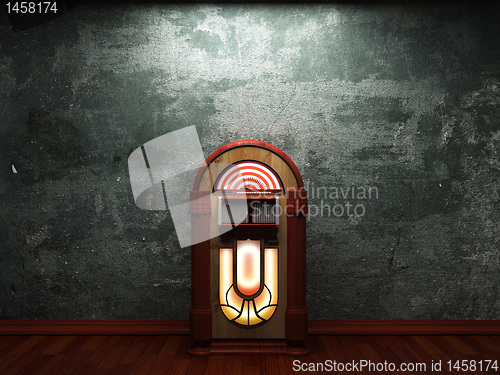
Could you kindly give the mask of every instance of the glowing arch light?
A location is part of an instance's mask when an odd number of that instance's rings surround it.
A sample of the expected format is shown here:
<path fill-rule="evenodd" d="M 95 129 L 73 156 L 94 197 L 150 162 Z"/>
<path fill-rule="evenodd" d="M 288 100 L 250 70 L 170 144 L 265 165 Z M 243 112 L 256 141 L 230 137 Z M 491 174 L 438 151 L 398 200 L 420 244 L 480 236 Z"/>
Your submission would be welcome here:
<path fill-rule="evenodd" d="M 250 327 L 264 324 L 273 316 L 278 304 L 278 248 L 265 248 L 262 255 L 260 248 L 260 241 L 247 240 L 243 241 L 237 240 L 236 260 L 234 260 L 235 253 L 232 248 L 219 248 L 219 301 L 221 309 L 225 317 L 238 326 Z M 260 256 L 264 256 L 264 273 L 260 274 Z M 246 263 L 247 272 L 240 272 L 240 262 Z M 254 253 L 250 262 L 246 256 L 249 252 Z M 242 275 L 244 280 L 239 280 Z M 264 284 L 262 289 L 260 283 Z M 236 272 L 233 271 L 236 266 Z"/>
<path fill-rule="evenodd" d="M 282 185 L 280 180 L 276 173 L 269 167 L 261 163 L 253 161 L 241 161 L 230 166 L 220 174 L 214 186 L 214 191 L 230 191 L 234 190 L 259 191 L 282 191 Z"/>

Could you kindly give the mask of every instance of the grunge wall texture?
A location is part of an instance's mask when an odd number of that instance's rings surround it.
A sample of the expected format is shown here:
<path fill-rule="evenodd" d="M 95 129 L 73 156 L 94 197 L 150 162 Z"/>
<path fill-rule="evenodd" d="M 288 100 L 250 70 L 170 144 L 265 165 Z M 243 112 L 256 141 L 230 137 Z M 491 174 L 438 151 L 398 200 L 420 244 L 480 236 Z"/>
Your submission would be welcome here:
<path fill-rule="evenodd" d="M 0 18 L 0 318 L 53 319 L 187 319 L 190 305 L 190 249 L 179 247 L 169 212 L 141 211 L 133 202 L 126 161 L 131 151 L 154 137 L 195 124 L 206 156 L 222 145 L 240 139 L 258 139 L 278 146 L 296 162 L 310 188 L 377 187 L 379 196 L 370 199 L 318 197 L 310 198 L 311 205 L 364 204 L 364 216 L 310 216 L 307 231 L 307 299 L 310 319 L 500 319 L 500 119 L 500 7 L 475 6 L 462 2 L 460 6 L 323 4 L 319 5 L 107 5 L 76 5 L 72 11 L 43 25 L 12 33 L 5 13 Z"/>

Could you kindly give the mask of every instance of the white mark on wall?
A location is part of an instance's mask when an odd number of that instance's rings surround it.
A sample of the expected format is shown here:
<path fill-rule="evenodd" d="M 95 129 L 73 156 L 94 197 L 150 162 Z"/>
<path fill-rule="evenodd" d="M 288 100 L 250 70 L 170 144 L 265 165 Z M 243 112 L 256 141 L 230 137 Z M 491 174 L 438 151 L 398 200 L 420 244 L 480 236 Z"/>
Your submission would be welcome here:
<path fill-rule="evenodd" d="M 30 246 L 37 246 L 43 243 L 45 240 L 49 238 L 50 230 L 52 227 L 48 225 L 44 225 L 40 230 L 30 235 L 25 235 L 26 244 Z"/>

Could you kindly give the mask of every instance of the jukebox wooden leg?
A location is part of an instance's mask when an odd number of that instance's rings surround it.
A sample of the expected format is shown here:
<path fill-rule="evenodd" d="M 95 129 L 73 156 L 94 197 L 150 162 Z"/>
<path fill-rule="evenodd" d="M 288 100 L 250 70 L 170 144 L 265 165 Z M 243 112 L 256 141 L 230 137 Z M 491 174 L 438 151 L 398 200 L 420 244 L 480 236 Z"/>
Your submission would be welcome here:
<path fill-rule="evenodd" d="M 209 278 L 210 268 L 206 265 L 210 264 L 210 240 L 192 246 L 192 271 L 191 275 L 192 285 L 192 300 L 190 312 L 190 331 L 193 342 L 192 354 L 201 354 L 203 351 L 202 347 L 207 347 L 210 343 L 212 336 L 212 314 L 210 306 L 210 276 Z"/>
<path fill-rule="evenodd" d="M 206 239 L 205 241 L 193 244 L 191 247 L 191 284 L 190 334 L 193 341 L 193 346 L 189 353 L 195 355 L 207 355 L 209 346 L 212 338 L 212 314 L 210 304 L 210 215 L 210 199 L 209 192 L 201 191 L 192 191 L 191 196 L 192 230 L 193 238 Z"/>
<path fill-rule="evenodd" d="M 211 327 L 211 322 L 212 318 L 210 309 L 199 309 L 191 308 L 190 313 L 190 324 L 191 336 L 193 340 L 193 347 L 190 353 L 193 354 L 202 354 L 205 350 L 202 348 L 208 347 L 210 344 L 212 336 Z"/>

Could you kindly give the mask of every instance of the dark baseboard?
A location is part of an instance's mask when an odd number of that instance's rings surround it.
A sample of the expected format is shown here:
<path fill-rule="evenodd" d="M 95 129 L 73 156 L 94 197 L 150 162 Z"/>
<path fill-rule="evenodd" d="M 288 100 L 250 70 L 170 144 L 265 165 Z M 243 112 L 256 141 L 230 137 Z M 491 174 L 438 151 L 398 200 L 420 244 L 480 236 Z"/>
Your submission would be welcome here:
<path fill-rule="evenodd" d="M 149 335 L 153 334 L 160 335 L 189 335 L 189 320 L 0 320 L 0 334 L 9 335 L 83 335 Z"/>
<path fill-rule="evenodd" d="M 308 335 L 314 335 L 500 335 L 500 320 L 308 320 Z M 189 320 L 183 320 L 0 320 L 0 335 L 7 335 L 153 335 L 189 335 Z"/>
<path fill-rule="evenodd" d="M 349 335 L 484 335 L 488 334 L 493 335 L 500 335 L 500 320 L 309 320 L 308 325 L 308 335 L 338 335 L 342 334 Z"/>

